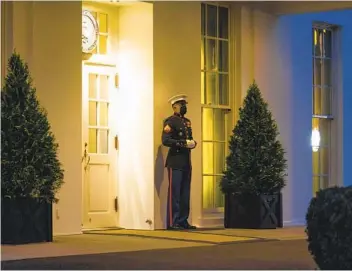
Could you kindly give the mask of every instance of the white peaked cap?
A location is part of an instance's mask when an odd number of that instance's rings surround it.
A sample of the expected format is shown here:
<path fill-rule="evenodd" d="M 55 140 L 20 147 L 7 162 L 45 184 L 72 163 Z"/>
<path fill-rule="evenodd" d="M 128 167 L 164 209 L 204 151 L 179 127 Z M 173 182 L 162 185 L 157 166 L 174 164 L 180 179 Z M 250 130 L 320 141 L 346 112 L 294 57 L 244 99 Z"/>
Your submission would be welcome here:
<path fill-rule="evenodd" d="M 187 95 L 183 94 L 178 94 L 180 95 L 176 95 L 172 97 L 168 100 L 169 104 L 170 102 L 172 106 L 173 105 L 177 102 L 182 101 L 186 101 L 187 97 Z"/>

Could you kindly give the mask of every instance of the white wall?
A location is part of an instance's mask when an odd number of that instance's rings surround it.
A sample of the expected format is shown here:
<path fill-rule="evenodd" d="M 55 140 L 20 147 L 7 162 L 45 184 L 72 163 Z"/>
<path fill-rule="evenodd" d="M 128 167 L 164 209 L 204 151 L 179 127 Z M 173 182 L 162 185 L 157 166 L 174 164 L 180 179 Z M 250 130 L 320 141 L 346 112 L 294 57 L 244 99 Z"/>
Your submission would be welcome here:
<path fill-rule="evenodd" d="M 166 212 L 168 180 L 164 165 L 167 153 L 167 148 L 161 146 L 161 135 L 163 127 L 163 120 L 167 117 L 173 114 L 171 106 L 167 101 L 171 96 L 182 93 L 188 95 L 189 109 L 186 117 L 191 119 L 194 137 L 196 141 L 200 142 L 201 138 L 201 109 L 200 104 L 201 100 L 200 91 L 201 88 L 200 61 L 201 39 L 200 41 L 201 25 L 200 10 L 201 6 L 199 2 L 166 2 L 156 1 L 154 4 L 154 82 L 155 86 L 154 93 L 154 137 L 155 183 L 155 228 L 164 228 L 166 225 Z M 201 197 L 202 193 L 201 172 L 201 147 L 199 144 L 196 149 L 192 151 L 192 167 L 193 165 L 191 192 L 191 213 L 189 221 L 197 225 L 201 216 Z"/>
<path fill-rule="evenodd" d="M 59 158 L 65 170 L 65 182 L 58 195 L 60 202 L 53 207 L 53 220 L 54 234 L 72 234 L 81 232 L 81 214 L 82 202 L 81 195 L 82 191 L 81 184 L 82 177 L 81 172 L 81 62 L 81 2 L 28 2 L 4 2 L 8 11 L 6 23 L 6 55 L 8 59 L 14 48 L 28 62 L 34 85 L 37 89 L 37 94 L 42 106 L 48 111 L 48 117 L 53 132 L 59 145 Z"/>
<path fill-rule="evenodd" d="M 351 100 L 352 96 L 347 90 L 352 87 L 352 80 L 348 77 L 347 63 L 351 63 L 352 56 L 349 49 L 351 42 L 352 22 L 348 21 L 351 16 L 351 11 L 340 11 L 294 15 L 290 15 L 278 17 L 258 11 L 253 11 L 254 45 L 254 76 L 277 121 L 280 132 L 280 138 L 287 153 L 288 169 L 287 186 L 283 189 L 284 201 L 284 220 L 286 225 L 303 224 L 307 207 L 312 196 L 312 154 L 310 144 L 312 108 L 312 25 L 313 21 L 322 21 L 343 26 L 342 34 L 343 95 Z M 344 167 L 345 183 L 347 185 L 346 176 L 352 177 L 352 171 L 346 167 L 350 157 L 346 155 L 346 149 L 352 150 L 352 146 L 345 139 L 344 144 Z M 342 161 L 342 153 L 339 142 L 343 139 L 337 132 L 337 144 L 335 149 L 337 153 L 333 160 Z M 351 121 L 344 118 L 344 138 L 351 135 L 350 129 Z M 336 176 L 341 176 L 342 168 L 335 161 Z M 340 114 L 334 121 L 337 123 L 343 121 Z M 349 114 L 348 107 L 344 106 L 344 115 Z M 243 17 L 241 21 L 250 21 L 249 17 Z M 342 127 L 335 125 L 337 130 Z M 348 99 L 343 99 L 345 104 Z M 339 103 L 338 107 L 343 106 Z"/>
<path fill-rule="evenodd" d="M 118 172 L 119 226 L 128 229 L 153 229 L 154 225 L 146 224 L 147 220 L 154 221 L 154 158 L 153 152 L 154 138 L 154 99 L 153 42 L 153 4 L 145 3 L 135 3 L 129 6 L 124 6 L 119 9 L 119 93 L 120 110 L 119 137 L 119 167 Z"/>

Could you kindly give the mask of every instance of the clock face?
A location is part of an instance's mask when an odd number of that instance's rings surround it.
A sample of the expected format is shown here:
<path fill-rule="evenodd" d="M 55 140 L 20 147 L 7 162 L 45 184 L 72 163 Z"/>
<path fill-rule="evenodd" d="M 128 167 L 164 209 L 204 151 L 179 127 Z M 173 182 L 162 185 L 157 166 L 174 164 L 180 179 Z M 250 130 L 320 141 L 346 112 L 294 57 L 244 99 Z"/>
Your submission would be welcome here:
<path fill-rule="evenodd" d="M 82 51 L 85 53 L 89 53 L 93 51 L 96 47 L 97 45 L 97 41 L 99 33 L 99 31 L 98 24 L 96 20 L 90 12 L 86 10 L 83 10 L 82 15 Z"/>

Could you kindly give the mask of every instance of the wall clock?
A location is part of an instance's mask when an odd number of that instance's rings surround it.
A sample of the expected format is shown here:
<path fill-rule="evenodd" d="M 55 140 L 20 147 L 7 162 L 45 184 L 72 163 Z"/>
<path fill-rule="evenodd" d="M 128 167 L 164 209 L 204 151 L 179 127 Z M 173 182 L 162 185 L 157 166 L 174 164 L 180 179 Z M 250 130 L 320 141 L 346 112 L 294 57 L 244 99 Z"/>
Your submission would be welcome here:
<path fill-rule="evenodd" d="M 97 21 L 91 13 L 87 10 L 83 10 L 82 13 L 82 52 L 85 53 L 90 53 L 96 48 L 99 32 L 99 27 Z"/>

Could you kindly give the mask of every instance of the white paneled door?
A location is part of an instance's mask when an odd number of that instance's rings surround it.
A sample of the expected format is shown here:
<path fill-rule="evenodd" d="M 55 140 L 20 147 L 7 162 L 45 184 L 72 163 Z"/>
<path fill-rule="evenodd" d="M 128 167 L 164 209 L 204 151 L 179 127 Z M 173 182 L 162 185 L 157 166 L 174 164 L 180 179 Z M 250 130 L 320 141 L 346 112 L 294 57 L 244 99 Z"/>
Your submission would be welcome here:
<path fill-rule="evenodd" d="M 83 229 L 89 229 L 111 227 L 117 227 L 117 201 L 115 200 L 117 195 L 117 178 L 118 148 L 116 123 L 117 117 L 116 111 L 117 101 L 117 90 L 115 86 L 115 68 L 108 66 L 96 66 L 84 64 L 83 67 L 83 100 L 82 107 L 83 111 L 82 118 L 83 119 L 82 132 L 83 138 L 82 145 L 83 189 L 83 219 L 82 223 Z"/>

